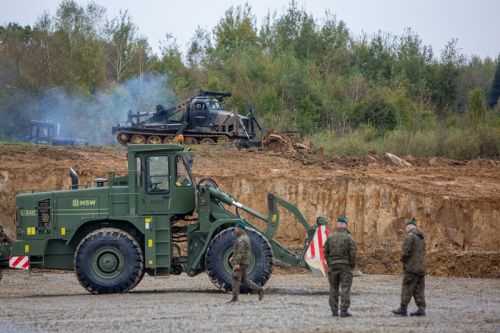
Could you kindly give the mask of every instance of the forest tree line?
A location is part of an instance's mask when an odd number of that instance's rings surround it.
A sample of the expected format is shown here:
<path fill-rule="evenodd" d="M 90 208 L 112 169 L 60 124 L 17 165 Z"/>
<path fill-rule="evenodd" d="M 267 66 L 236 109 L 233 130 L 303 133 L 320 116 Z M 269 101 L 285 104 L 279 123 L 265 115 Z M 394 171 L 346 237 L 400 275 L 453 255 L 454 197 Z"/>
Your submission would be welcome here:
<path fill-rule="evenodd" d="M 457 40 L 450 40 L 438 54 L 409 28 L 400 35 L 381 32 L 371 35 L 355 36 L 343 22 L 330 12 L 317 19 L 292 1 L 287 7 L 264 18 L 259 26 L 250 5 L 229 8 L 211 32 L 198 27 L 185 51 L 167 31 L 159 54 L 155 54 L 126 10 L 109 19 L 104 8 L 94 3 L 82 6 L 71 0 L 63 0 L 54 15 L 43 13 L 33 26 L 22 26 L 13 22 L 0 27 L 0 120 L 0 140 L 20 140 L 29 129 L 29 119 L 42 119 L 61 98 L 47 99 L 47 90 L 62 93 L 67 104 L 58 112 L 80 124 L 87 123 L 92 126 L 83 135 L 90 135 L 93 127 L 110 132 L 110 127 L 126 117 L 127 108 L 117 113 L 109 109 L 126 108 L 129 100 L 138 98 L 149 87 L 141 83 L 151 77 L 164 78 L 151 102 L 129 108 L 153 108 L 155 102 L 171 103 L 185 98 L 201 89 L 232 91 L 233 97 L 225 105 L 242 113 L 252 104 L 257 114 L 268 128 L 301 130 L 304 135 L 330 152 L 340 154 L 362 154 L 370 150 L 390 150 L 398 154 L 429 155 L 446 155 L 458 158 L 500 154 L 500 58 L 495 59 L 464 55 L 457 47 Z M 138 90 L 120 90 L 121 86 L 131 81 L 138 82 Z M 111 90 L 110 103 L 94 103 Z M 94 105 L 92 109 L 82 105 Z"/>

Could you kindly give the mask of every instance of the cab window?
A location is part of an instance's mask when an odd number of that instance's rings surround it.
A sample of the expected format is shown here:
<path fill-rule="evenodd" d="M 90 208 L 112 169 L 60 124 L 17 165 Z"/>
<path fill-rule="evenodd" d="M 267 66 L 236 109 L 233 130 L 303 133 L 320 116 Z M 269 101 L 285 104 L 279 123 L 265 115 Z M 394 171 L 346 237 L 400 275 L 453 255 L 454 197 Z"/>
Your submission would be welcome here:
<path fill-rule="evenodd" d="M 135 173 L 136 181 L 135 179 L 136 185 L 136 187 L 141 187 L 142 185 L 142 172 L 143 172 L 142 168 L 141 157 L 136 157 L 136 169 Z"/>
<path fill-rule="evenodd" d="M 192 185 L 192 181 L 190 177 L 183 159 L 181 156 L 177 156 L 176 159 L 176 186 L 179 187 L 188 187 Z"/>
<path fill-rule="evenodd" d="M 216 100 L 210 100 L 208 103 L 208 109 L 212 110 L 216 110 L 221 109 L 219 102 Z"/>
<path fill-rule="evenodd" d="M 46 127 L 40 127 L 39 134 L 40 137 L 49 137 L 49 129 Z"/>
<path fill-rule="evenodd" d="M 148 173 L 147 182 L 147 189 L 149 193 L 167 193 L 169 190 L 169 161 L 168 156 L 149 156 L 147 159 L 147 169 Z"/>

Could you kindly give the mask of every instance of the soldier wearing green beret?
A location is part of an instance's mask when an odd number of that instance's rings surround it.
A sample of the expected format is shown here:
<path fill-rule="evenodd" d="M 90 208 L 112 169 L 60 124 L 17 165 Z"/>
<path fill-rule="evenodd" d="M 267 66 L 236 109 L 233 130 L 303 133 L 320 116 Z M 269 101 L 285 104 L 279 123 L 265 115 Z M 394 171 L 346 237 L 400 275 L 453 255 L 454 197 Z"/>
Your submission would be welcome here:
<path fill-rule="evenodd" d="M 340 290 L 340 317 L 348 317 L 353 316 L 348 311 L 350 304 L 350 294 L 353 278 L 352 271 L 356 264 L 356 246 L 353 238 L 347 228 L 348 221 L 346 217 L 342 216 L 337 219 L 337 225 L 335 231 L 330 234 L 324 245 L 324 253 L 328 268 L 328 276 L 330 287 L 330 294 L 329 303 L 334 317 L 339 316 L 338 310 L 339 306 L 339 288 Z"/>
<path fill-rule="evenodd" d="M 237 302 L 240 290 L 240 284 L 242 283 L 252 290 L 258 292 L 259 300 L 263 300 L 263 288 L 247 278 L 247 271 L 250 263 L 251 251 L 251 242 L 249 237 L 245 231 L 245 226 L 242 222 L 237 222 L 234 229 L 237 236 L 235 243 L 231 260 L 231 264 L 233 265 L 232 282 L 232 298 L 228 303 Z"/>
<path fill-rule="evenodd" d="M 425 316 L 425 309 L 426 305 L 425 300 L 425 245 L 424 234 L 417 226 L 415 218 L 406 222 L 405 230 L 407 234 L 405 238 L 402 253 L 401 260 L 403 264 L 404 274 L 402 285 L 401 302 L 400 308 L 393 310 L 394 315 L 407 316 L 407 307 L 413 297 L 418 308 L 416 311 L 409 314 L 413 316 Z"/>

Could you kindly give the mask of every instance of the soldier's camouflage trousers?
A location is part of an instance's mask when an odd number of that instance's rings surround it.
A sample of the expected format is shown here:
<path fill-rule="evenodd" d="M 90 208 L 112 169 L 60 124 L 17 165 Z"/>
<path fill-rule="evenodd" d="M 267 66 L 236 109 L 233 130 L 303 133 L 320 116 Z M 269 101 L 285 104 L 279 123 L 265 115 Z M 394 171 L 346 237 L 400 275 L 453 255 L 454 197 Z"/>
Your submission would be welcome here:
<path fill-rule="evenodd" d="M 341 311 L 346 311 L 350 306 L 350 292 L 352 284 L 353 278 L 351 266 L 338 264 L 332 267 L 328 272 L 328 275 L 330 287 L 330 295 L 329 302 L 331 309 L 333 313 L 337 313 L 338 309 L 339 299 L 340 294 L 340 307 Z"/>
<path fill-rule="evenodd" d="M 416 304 L 419 309 L 425 309 L 425 276 L 409 273 L 405 273 L 403 279 L 402 285 L 401 302 L 401 307 L 406 308 L 410 302 L 413 296 Z"/>
<path fill-rule="evenodd" d="M 233 299 L 237 299 L 240 291 L 240 285 L 242 284 L 246 286 L 253 291 L 261 291 L 262 287 L 259 286 L 251 280 L 247 278 L 247 273 L 248 265 L 240 265 L 240 269 L 234 269 L 232 275 L 232 289 Z"/>

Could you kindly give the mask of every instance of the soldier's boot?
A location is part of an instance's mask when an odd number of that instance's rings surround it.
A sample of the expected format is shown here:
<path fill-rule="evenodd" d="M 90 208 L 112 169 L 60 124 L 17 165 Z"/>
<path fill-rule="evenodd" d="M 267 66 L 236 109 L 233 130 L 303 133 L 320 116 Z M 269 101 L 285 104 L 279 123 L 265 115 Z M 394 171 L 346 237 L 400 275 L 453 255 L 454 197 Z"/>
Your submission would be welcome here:
<path fill-rule="evenodd" d="M 339 316 L 339 312 L 336 310 L 332 310 L 332 313 L 333 317 L 338 317 Z"/>
<path fill-rule="evenodd" d="M 262 289 L 261 288 L 258 292 L 258 297 L 259 301 L 263 301 L 262 300 L 264 296 L 264 290 Z"/>
<path fill-rule="evenodd" d="M 407 307 L 405 306 L 399 306 L 401 307 L 397 309 L 392 311 L 395 315 L 406 316 L 407 316 Z"/>
<path fill-rule="evenodd" d="M 352 314 L 346 310 L 342 310 L 340 313 L 340 317 L 352 317 Z"/>
<path fill-rule="evenodd" d="M 411 316 L 425 316 L 425 309 L 419 308 L 417 311 L 413 312 L 410 313 Z"/>
<path fill-rule="evenodd" d="M 238 302 L 238 297 L 233 295 L 233 297 L 227 302 L 225 303 L 233 303 Z"/>

